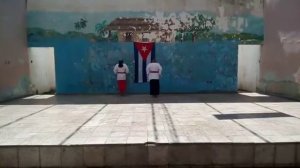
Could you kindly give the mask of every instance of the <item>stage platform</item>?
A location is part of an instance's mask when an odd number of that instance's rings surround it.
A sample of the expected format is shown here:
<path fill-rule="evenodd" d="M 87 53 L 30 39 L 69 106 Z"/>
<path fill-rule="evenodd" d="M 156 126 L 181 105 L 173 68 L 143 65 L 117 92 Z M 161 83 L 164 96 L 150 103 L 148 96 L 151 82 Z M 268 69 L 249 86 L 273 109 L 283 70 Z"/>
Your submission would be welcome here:
<path fill-rule="evenodd" d="M 156 98 L 146 95 L 128 95 L 124 96 L 110 95 L 36 95 L 7 102 L 0 103 L 0 167 L 285 167 L 295 167 L 300 166 L 300 102 L 262 94 L 241 92 L 242 93 L 210 94 L 163 94 Z"/>

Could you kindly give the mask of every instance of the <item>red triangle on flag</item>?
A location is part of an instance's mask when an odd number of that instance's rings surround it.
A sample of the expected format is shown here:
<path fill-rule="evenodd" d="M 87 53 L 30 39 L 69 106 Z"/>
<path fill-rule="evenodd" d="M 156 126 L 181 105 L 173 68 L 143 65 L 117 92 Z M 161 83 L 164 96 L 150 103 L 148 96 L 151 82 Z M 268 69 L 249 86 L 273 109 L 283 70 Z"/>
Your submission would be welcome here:
<path fill-rule="evenodd" d="M 149 54 L 152 50 L 153 46 L 154 43 L 149 43 L 135 42 L 135 46 L 140 54 L 142 56 L 143 60 L 147 60 L 147 58 Z"/>

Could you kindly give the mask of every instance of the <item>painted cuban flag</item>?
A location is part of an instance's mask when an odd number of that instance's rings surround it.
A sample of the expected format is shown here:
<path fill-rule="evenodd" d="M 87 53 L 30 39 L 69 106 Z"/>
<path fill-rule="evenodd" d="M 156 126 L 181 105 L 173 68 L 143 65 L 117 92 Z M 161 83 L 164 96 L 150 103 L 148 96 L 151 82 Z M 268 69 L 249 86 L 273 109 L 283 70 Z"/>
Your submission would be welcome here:
<path fill-rule="evenodd" d="M 134 42 L 134 49 L 135 67 L 135 83 L 143 83 L 147 82 L 146 66 L 152 61 L 150 60 L 155 58 L 155 43 L 151 42 L 152 43 L 146 42 L 148 43 L 140 42 Z"/>

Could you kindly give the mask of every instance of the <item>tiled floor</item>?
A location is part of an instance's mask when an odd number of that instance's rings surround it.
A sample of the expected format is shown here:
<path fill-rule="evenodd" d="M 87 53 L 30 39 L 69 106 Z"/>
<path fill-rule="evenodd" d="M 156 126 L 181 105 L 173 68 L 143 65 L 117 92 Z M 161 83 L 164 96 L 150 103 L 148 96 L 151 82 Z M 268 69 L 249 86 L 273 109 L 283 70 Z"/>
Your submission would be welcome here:
<path fill-rule="evenodd" d="M 300 102 L 292 101 L 286 99 L 253 93 L 241 93 L 239 94 L 174 94 L 162 95 L 157 98 L 153 98 L 148 95 L 129 95 L 122 97 L 115 95 L 104 95 L 82 96 L 75 95 L 69 96 L 40 95 L 32 96 L 0 104 L 0 145 L 50 145 L 73 144 L 131 144 L 151 142 L 162 143 L 225 142 L 248 142 L 252 143 L 271 142 L 300 142 Z"/>

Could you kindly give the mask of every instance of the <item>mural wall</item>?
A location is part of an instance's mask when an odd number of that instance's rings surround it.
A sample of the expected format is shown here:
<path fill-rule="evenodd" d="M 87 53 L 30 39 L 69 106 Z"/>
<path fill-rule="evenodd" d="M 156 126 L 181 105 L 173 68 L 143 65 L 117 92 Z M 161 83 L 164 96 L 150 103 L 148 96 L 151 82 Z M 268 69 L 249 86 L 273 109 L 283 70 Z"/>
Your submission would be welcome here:
<path fill-rule="evenodd" d="M 116 80 L 112 69 L 119 59 L 124 59 L 131 71 L 128 81 L 129 86 L 128 91 L 132 93 L 144 93 L 148 91 L 147 83 L 140 84 L 134 83 L 134 51 L 133 42 L 155 42 L 156 59 L 163 65 L 163 73 L 161 81 L 162 92 L 200 92 L 233 91 L 237 90 L 237 44 L 260 44 L 263 40 L 264 21 L 262 12 L 263 0 L 171 0 L 100 0 L 28 0 L 28 12 L 27 17 L 28 23 L 27 34 L 29 46 L 39 47 L 55 47 L 57 93 L 116 93 Z"/>
<path fill-rule="evenodd" d="M 0 67 L 0 101 L 14 98 L 26 95 L 29 93 L 29 71 L 27 50 L 26 31 L 26 2 L 18 0 L 1 0 L 0 3 Z"/>
<path fill-rule="evenodd" d="M 278 94 L 284 96 L 300 99 L 300 42 L 300 23 L 298 22 L 300 13 L 299 7 L 300 5 L 300 1 L 296 0 L 291 0 L 287 1 L 281 0 L 274 1 L 270 0 L 265 1 L 265 18 L 266 22 L 265 35 L 266 38 L 264 44 L 260 70 L 261 68 L 260 90 L 269 93 Z"/>

